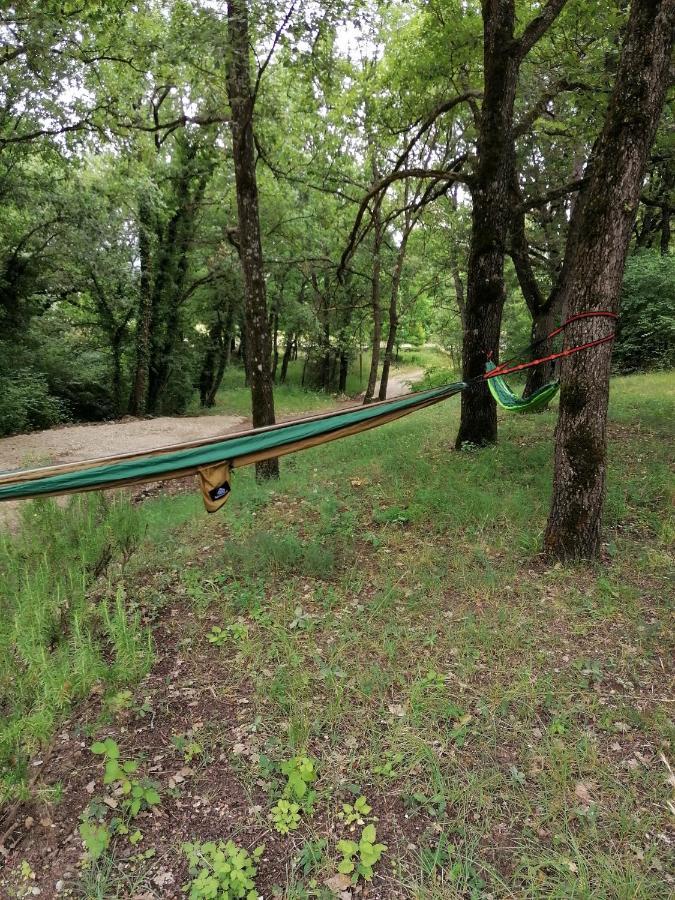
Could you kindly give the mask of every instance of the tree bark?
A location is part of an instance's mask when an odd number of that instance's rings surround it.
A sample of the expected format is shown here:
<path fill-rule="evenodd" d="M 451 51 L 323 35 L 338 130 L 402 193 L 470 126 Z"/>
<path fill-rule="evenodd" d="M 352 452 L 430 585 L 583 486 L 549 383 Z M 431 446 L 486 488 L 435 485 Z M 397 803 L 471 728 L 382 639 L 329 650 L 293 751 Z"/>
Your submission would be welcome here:
<path fill-rule="evenodd" d="M 255 100 L 251 85 L 249 32 L 247 0 L 228 0 L 227 8 L 228 18 L 227 88 L 231 111 L 231 127 L 238 215 L 238 230 L 240 245 L 240 256 L 244 280 L 246 343 L 251 385 L 253 427 L 269 426 L 275 423 L 273 384 L 271 372 L 271 339 L 269 329 L 261 242 L 253 128 L 252 122 Z M 256 463 L 256 478 L 261 479 L 278 477 L 279 467 L 277 458 Z"/>
<path fill-rule="evenodd" d="M 478 127 L 478 165 L 471 185 L 472 199 L 472 219 L 471 246 L 468 263 L 462 377 L 467 381 L 482 375 L 488 358 L 498 360 L 500 329 L 505 296 L 504 264 L 510 220 L 510 191 L 515 165 L 514 135 L 513 131 L 514 107 L 520 65 L 527 54 L 555 20 L 567 0 L 549 0 L 527 27 L 519 39 L 515 39 L 515 0 L 482 0 L 484 34 L 483 47 L 484 91 Z M 497 436 L 496 405 L 485 382 L 479 382 L 462 392 L 460 426 L 456 441 L 458 450 L 466 443 L 481 446 L 496 442 Z"/>
<path fill-rule="evenodd" d="M 472 193 L 472 219 L 471 246 L 468 263 L 462 376 L 465 382 L 482 374 L 489 354 L 497 362 L 502 313 L 505 300 L 504 263 L 509 220 L 509 195 L 514 162 L 513 121 L 519 63 L 514 36 L 515 10 L 513 0 L 483 0 L 484 42 L 484 95 L 479 125 L 476 181 Z M 480 382 L 461 394 L 461 425 L 455 442 L 458 450 L 466 443 L 481 446 L 497 441 L 496 405 L 485 383 Z"/>
<path fill-rule="evenodd" d="M 380 206 L 377 202 L 373 214 L 373 229 L 374 237 L 372 263 L 371 304 L 373 319 L 371 360 L 368 382 L 364 398 L 364 404 L 370 404 L 374 398 L 379 364 L 382 327 L 381 292 L 381 249 L 383 234 L 383 230 Z"/>
<path fill-rule="evenodd" d="M 590 310 L 617 310 L 626 255 L 635 219 L 647 158 L 663 106 L 675 33 L 675 0 L 633 0 L 616 81 L 602 130 L 587 168 L 587 180 L 578 198 L 579 227 L 571 254 L 567 295 L 568 315 Z M 601 547 L 601 521 L 605 492 L 606 460 L 606 432 L 611 352 L 608 344 L 596 349 L 572 355 L 562 363 L 560 409 L 556 438 L 553 496 L 544 542 L 546 552 L 557 559 L 598 557 Z M 597 318 L 579 321 L 569 328 L 565 343 L 570 346 L 598 338 L 610 327 L 607 320 Z"/>
<path fill-rule="evenodd" d="M 378 400 L 385 400 L 387 396 L 389 373 L 394 354 L 396 343 L 399 320 L 398 315 L 398 298 L 408 239 L 414 223 L 406 221 L 398 250 L 392 279 L 389 310 L 389 324 L 378 396 Z"/>
<path fill-rule="evenodd" d="M 294 337 L 292 333 L 286 333 L 284 352 L 282 359 L 280 375 L 280 383 L 285 383 L 287 375 L 288 367 L 293 351 L 293 343 Z"/>
<path fill-rule="evenodd" d="M 152 325 L 152 254 L 151 250 L 152 212 L 150 205 L 145 198 L 141 198 L 138 209 L 138 234 L 140 269 L 139 302 L 136 330 L 136 357 L 133 384 L 129 404 L 130 415 L 139 416 L 145 412 L 146 406 L 149 362 L 150 358 L 150 337 Z"/>

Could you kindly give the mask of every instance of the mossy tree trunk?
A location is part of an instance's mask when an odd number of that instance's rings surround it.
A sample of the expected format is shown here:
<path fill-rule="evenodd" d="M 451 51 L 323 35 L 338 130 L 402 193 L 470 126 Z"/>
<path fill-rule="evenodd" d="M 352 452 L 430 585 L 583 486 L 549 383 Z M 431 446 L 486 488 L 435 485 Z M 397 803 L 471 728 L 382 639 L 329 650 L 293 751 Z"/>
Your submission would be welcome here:
<path fill-rule="evenodd" d="M 139 300 L 136 327 L 135 342 L 136 357 L 129 406 L 130 415 L 140 416 L 145 412 L 146 406 L 150 349 L 150 337 L 152 326 L 152 240 L 154 216 L 151 205 L 146 198 L 141 197 L 138 207 L 138 229 L 140 271 Z"/>
<path fill-rule="evenodd" d="M 627 249 L 635 219 L 647 159 L 663 106 L 675 33 L 675 0 L 633 0 L 615 85 L 602 130 L 588 164 L 586 181 L 577 200 L 578 227 L 567 259 L 570 274 L 566 286 L 568 316 L 589 310 L 617 310 Z M 601 522 L 605 493 L 607 435 L 606 431 L 611 352 L 609 344 L 573 355 L 562 363 L 560 407 L 556 438 L 553 497 L 544 542 L 546 552 L 557 559 L 598 557 L 601 547 Z M 596 318 L 579 321 L 568 329 L 566 344 L 571 346 L 601 337 L 613 326 L 606 319 Z"/>
<path fill-rule="evenodd" d="M 228 18 L 227 86 L 231 112 L 231 125 L 238 217 L 238 235 L 244 283 L 246 347 L 252 399 L 252 417 L 254 428 L 275 424 L 273 385 L 271 369 L 271 339 L 268 317 L 261 240 L 253 129 L 253 119 L 255 96 L 252 89 L 250 66 L 250 43 L 247 0 L 228 0 L 227 8 Z M 256 478 L 261 479 L 278 477 L 279 467 L 277 458 L 256 463 Z"/>

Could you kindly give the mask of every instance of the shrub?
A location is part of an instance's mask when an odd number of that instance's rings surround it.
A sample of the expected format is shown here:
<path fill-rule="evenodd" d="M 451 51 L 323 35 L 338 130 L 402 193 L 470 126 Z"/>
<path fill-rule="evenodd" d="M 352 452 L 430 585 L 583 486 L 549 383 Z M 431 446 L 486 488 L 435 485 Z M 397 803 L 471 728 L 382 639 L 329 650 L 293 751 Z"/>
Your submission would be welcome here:
<path fill-rule="evenodd" d="M 643 252 L 628 259 L 623 282 L 620 306 L 620 317 L 617 328 L 617 338 L 614 349 L 614 365 L 619 372 L 627 372 L 672 367 L 675 363 L 675 256 L 661 256 L 655 252 Z"/>
<path fill-rule="evenodd" d="M 0 376 L 0 435 L 6 435 L 38 429 L 51 427 L 68 419 L 68 406 L 64 401 L 50 395 L 47 380 L 44 376 L 30 369 L 21 369 L 11 376 L 6 375 Z"/>

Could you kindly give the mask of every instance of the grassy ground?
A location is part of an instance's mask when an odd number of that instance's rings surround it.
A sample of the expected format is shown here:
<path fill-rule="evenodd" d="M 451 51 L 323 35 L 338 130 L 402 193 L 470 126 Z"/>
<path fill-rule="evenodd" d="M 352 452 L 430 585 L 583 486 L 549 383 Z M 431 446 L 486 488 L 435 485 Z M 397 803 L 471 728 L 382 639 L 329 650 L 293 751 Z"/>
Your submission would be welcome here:
<path fill-rule="evenodd" d="M 459 404 L 452 401 L 379 430 L 287 458 L 278 484 L 259 487 L 248 470 L 236 471 L 233 498 L 219 517 L 205 517 L 195 494 L 131 505 L 125 500 L 79 499 L 65 512 L 46 502 L 28 507 L 22 535 L 2 544 L 0 564 L 0 781 L 4 795 L 5 870 L 0 872 L 0 896 L 25 896 L 37 886 L 45 897 L 180 897 L 182 884 L 192 884 L 191 897 L 209 897 L 209 841 L 232 840 L 250 852 L 264 844 L 252 895 L 292 899 L 358 896 L 374 898 L 664 898 L 672 896 L 672 780 L 666 765 L 672 758 L 672 519 L 669 509 L 673 377 L 652 374 L 614 381 L 605 562 L 565 569 L 537 555 L 549 499 L 554 410 L 535 417 L 503 417 L 499 447 L 474 454 L 451 451 Z M 282 836 L 270 819 L 271 811 L 295 827 Z M 191 842 L 195 873 L 189 875 L 185 843 Z"/>

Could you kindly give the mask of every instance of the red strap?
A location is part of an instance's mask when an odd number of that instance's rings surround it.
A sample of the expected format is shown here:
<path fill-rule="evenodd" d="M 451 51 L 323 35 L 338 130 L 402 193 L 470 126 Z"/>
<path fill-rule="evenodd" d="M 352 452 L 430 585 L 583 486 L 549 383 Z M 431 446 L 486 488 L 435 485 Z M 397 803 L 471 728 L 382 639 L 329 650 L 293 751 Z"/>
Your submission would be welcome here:
<path fill-rule="evenodd" d="M 613 333 L 605 338 L 600 339 L 526 363 L 510 367 L 508 361 L 496 367 L 483 377 L 492 378 L 531 367 L 541 363 L 558 359 L 570 355 L 575 352 L 604 343 L 615 338 Z M 618 319 L 618 313 L 605 310 L 587 311 L 573 315 L 546 336 L 540 343 L 543 343 L 553 338 L 562 332 L 573 322 L 584 319 L 598 317 Z M 492 354 L 488 353 L 488 359 L 491 359 Z"/>
<path fill-rule="evenodd" d="M 506 368 L 500 367 L 484 374 L 482 379 L 486 380 L 530 368 L 545 362 L 567 357 L 577 352 L 597 346 L 614 340 L 616 334 L 612 333 L 610 335 L 579 345 L 567 349 L 535 360 Z"/>

